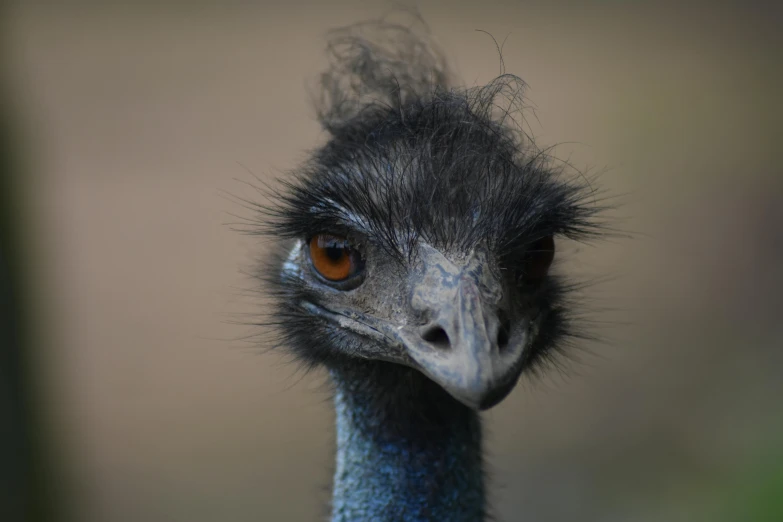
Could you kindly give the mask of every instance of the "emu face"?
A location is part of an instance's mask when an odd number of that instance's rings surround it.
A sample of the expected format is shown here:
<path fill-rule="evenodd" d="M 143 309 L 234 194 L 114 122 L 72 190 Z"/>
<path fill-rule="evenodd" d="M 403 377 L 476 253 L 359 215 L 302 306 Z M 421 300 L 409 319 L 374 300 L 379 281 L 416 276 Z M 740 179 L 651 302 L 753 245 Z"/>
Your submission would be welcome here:
<path fill-rule="evenodd" d="M 286 341 L 307 363 L 335 366 L 355 358 L 405 365 L 420 371 L 461 402 L 476 410 L 497 405 L 512 389 L 523 371 L 546 358 L 567 326 L 561 305 L 562 284 L 549 270 L 554 257 L 556 236 L 576 237 L 589 232 L 592 210 L 584 205 L 585 187 L 562 179 L 541 153 L 521 147 L 518 137 L 477 109 L 478 95 L 440 90 L 427 99 L 416 99 L 399 107 L 370 107 L 351 120 L 330 129 L 331 139 L 277 197 L 275 233 L 290 241 L 273 282 L 277 298 L 276 315 Z"/>

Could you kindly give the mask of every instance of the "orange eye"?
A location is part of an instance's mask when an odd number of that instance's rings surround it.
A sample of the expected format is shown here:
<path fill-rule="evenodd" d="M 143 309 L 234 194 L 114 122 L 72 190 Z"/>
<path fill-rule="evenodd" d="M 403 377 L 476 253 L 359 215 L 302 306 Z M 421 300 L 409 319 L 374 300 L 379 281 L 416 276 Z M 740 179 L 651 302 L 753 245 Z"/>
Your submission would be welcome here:
<path fill-rule="evenodd" d="M 321 276 L 328 280 L 337 282 L 346 280 L 357 272 L 360 267 L 360 259 L 357 252 L 351 249 L 347 240 L 341 237 L 324 234 L 318 234 L 311 239 L 309 245 L 312 264 Z"/>

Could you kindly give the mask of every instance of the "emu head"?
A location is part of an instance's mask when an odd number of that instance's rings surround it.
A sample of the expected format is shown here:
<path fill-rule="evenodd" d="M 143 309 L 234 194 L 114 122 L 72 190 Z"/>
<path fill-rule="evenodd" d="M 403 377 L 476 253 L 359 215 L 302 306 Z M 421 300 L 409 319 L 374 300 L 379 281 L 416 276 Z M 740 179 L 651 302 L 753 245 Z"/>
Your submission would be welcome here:
<path fill-rule="evenodd" d="M 279 264 L 268 279 L 276 296 L 275 319 L 286 344 L 305 362 L 334 368 L 356 359 L 403 365 L 422 373 L 468 407 L 482 410 L 498 403 L 509 393 L 523 372 L 550 358 L 568 327 L 563 301 L 565 285 L 550 271 L 559 238 L 582 238 L 596 233 L 592 219 L 597 209 L 588 203 L 592 194 L 576 178 L 570 179 L 514 125 L 524 85 L 516 76 L 503 75 L 484 87 L 468 89 L 450 87 L 440 54 L 401 25 L 373 24 L 335 30 L 330 41 L 332 67 L 322 78 L 320 121 L 328 132 L 328 142 L 274 195 L 275 203 L 264 208 L 266 230 L 284 240 Z M 499 101 L 510 102 L 507 110 L 497 111 Z M 358 36 L 371 31 L 374 41 Z"/>

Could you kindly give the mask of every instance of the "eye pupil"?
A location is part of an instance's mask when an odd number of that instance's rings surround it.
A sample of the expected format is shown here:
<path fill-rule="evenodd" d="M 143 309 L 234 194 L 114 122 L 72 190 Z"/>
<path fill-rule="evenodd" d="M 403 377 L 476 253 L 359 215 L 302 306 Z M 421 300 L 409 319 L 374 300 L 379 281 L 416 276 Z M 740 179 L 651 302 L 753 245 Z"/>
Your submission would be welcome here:
<path fill-rule="evenodd" d="M 325 248 L 325 254 L 331 261 L 335 262 L 339 262 L 345 254 L 345 250 L 343 247 L 332 246 Z"/>

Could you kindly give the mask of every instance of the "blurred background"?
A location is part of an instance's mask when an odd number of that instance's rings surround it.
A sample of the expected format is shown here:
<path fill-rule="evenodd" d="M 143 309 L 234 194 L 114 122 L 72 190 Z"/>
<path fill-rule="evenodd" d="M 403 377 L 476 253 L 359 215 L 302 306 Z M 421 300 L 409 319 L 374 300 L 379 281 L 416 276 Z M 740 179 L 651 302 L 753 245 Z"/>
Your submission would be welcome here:
<path fill-rule="evenodd" d="M 334 441 L 332 411 L 322 374 L 303 376 L 261 342 L 241 340 L 257 331 L 238 324 L 260 313 L 258 302 L 246 295 L 254 283 L 243 275 L 268 248 L 260 240 L 233 232 L 228 224 L 247 212 L 222 194 L 257 197 L 243 182 L 285 175 L 323 140 L 306 87 L 324 67 L 324 34 L 330 28 L 385 14 L 393 4 L 372 0 L 351 2 L 54 3 L 6 2 L 0 15 L 2 46 L 2 313 L 4 353 L 0 375 L 1 519 L 81 522 L 319 520 L 327 513 Z M 783 519 L 783 182 L 778 155 L 783 138 L 781 9 L 761 2 L 665 4 L 615 2 L 423 1 L 415 3 L 466 85 L 483 85 L 499 73 L 498 51 L 483 29 L 504 43 L 505 68 L 528 82 L 536 117 L 527 117 L 540 145 L 560 144 L 555 153 L 580 168 L 603 172 L 599 182 L 623 202 L 611 218 L 633 237 L 564 248 L 562 269 L 587 278 L 612 278 L 588 290 L 585 306 L 605 342 L 584 345 L 566 371 L 522 382 L 509 399 L 485 415 L 492 500 L 499 521 L 778 521 Z"/>

